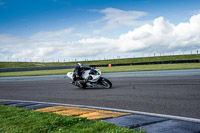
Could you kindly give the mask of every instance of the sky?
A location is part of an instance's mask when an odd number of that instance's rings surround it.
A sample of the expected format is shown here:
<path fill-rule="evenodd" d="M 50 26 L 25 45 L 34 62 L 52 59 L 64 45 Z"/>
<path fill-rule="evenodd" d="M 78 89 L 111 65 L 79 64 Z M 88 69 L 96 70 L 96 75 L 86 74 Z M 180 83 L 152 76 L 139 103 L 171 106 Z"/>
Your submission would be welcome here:
<path fill-rule="evenodd" d="M 61 61 L 77 61 L 105 59 L 127 58 L 179 54 L 188 54 L 200 52 L 200 0 L 0 0 L 0 61 L 35 61 L 44 62 Z"/>

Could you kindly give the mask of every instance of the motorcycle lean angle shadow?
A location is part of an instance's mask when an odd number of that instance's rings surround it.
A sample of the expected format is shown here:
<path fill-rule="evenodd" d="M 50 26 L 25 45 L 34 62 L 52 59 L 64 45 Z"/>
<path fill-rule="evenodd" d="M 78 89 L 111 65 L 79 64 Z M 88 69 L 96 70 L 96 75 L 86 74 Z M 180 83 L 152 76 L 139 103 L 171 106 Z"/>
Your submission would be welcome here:
<path fill-rule="evenodd" d="M 92 69 L 87 70 L 83 70 L 81 76 L 81 78 L 84 80 L 75 80 L 77 81 L 70 83 L 73 85 L 83 89 L 86 88 L 107 88 L 107 89 L 112 87 L 112 83 L 107 79 L 101 76 L 101 72 L 100 69 L 90 68 Z M 66 75 L 66 77 L 70 78 L 73 82 L 73 76 L 74 72 L 68 72 Z"/>

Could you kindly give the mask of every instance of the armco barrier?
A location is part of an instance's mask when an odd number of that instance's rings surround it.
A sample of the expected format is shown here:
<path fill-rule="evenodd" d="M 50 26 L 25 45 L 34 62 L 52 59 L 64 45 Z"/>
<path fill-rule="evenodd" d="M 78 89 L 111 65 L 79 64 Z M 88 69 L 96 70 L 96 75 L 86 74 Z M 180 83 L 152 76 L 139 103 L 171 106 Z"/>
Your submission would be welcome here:
<path fill-rule="evenodd" d="M 51 66 L 47 67 L 32 67 L 16 68 L 0 68 L 0 72 L 10 72 L 25 71 L 30 71 L 43 70 L 47 70 L 62 69 L 71 69 L 75 67 L 76 66 Z M 114 66 L 122 66 L 137 65 L 143 65 L 158 64 L 168 64 L 183 63 L 200 63 L 200 59 L 195 59 L 193 60 L 182 60 L 166 61 L 161 61 L 151 62 L 147 62 L 131 63 L 115 64 L 111 64 L 112 68 Z M 101 65 L 90 65 L 90 67 L 108 67 L 108 64 L 103 64 Z"/>

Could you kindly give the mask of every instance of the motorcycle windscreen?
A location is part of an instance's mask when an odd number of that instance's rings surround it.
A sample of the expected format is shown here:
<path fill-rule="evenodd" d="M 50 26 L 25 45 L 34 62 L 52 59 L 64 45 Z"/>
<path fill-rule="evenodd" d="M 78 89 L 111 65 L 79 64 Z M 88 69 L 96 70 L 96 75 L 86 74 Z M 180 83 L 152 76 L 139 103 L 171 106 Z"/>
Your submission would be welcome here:
<path fill-rule="evenodd" d="M 101 74 L 97 71 L 93 69 L 91 69 L 89 73 L 89 74 L 94 75 L 99 75 Z"/>

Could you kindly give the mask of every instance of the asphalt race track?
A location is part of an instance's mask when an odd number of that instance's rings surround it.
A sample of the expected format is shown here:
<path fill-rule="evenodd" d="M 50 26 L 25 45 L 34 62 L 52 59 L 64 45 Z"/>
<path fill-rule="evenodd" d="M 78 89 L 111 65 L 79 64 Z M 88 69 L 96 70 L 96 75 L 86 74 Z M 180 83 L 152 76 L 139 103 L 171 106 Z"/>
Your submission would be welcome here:
<path fill-rule="evenodd" d="M 103 75 L 106 77 L 113 83 L 113 87 L 110 89 L 80 89 L 70 84 L 70 80 L 64 78 L 64 75 L 47 76 L 27 77 L 0 78 L 0 99 L 20 100 L 24 100 L 45 102 L 49 102 L 71 104 L 104 107 L 122 109 L 137 111 L 156 113 L 180 116 L 200 119 L 200 69 L 194 69 L 190 70 L 183 70 L 161 71 L 134 72 L 114 73 L 108 73 Z"/>

